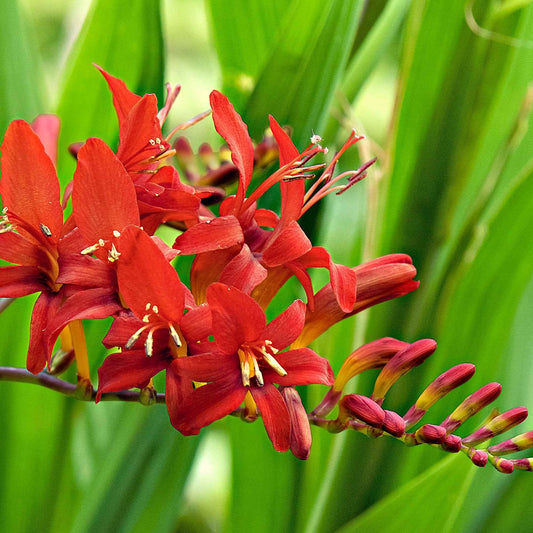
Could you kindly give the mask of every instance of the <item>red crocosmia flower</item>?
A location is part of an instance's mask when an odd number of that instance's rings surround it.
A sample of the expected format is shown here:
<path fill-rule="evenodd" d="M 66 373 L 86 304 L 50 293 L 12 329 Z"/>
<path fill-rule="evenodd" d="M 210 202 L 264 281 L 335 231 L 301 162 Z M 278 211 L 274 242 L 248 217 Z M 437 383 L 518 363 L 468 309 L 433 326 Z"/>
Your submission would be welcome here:
<path fill-rule="evenodd" d="M 102 393 L 146 386 L 148 380 L 164 368 L 167 372 L 167 405 L 180 404 L 185 395 L 192 391 L 192 382 L 181 378 L 176 371 L 174 359 L 187 356 L 187 346 L 208 338 L 211 330 L 211 316 L 206 306 L 196 307 L 188 290 L 181 282 L 177 274 L 153 240 L 139 228 L 130 225 L 122 234 L 120 240 L 120 258 L 117 262 L 117 275 L 121 297 L 133 314 L 118 316 L 104 342 L 108 346 L 122 346 L 125 352 L 110 355 L 99 370 L 98 400 Z M 144 342 L 144 352 L 134 348 Z"/>
<path fill-rule="evenodd" d="M 173 154 L 170 150 L 170 145 L 163 137 L 161 129 L 162 121 L 158 116 L 157 99 L 154 94 L 148 94 L 141 97 L 130 91 L 122 80 L 109 74 L 100 67 L 96 65 L 106 80 L 113 95 L 113 102 L 119 122 L 119 146 L 117 155 L 135 182 L 137 174 L 158 169 L 161 159 Z M 163 121 L 180 88 L 178 86 L 174 91 L 170 91 L 168 100 L 169 104 L 161 116 Z"/>
<path fill-rule="evenodd" d="M 254 296 L 264 308 L 287 279 L 294 274 L 301 281 L 312 307 L 313 290 L 307 269 L 311 267 L 324 267 L 330 269 L 332 285 L 341 307 L 347 311 L 353 307 L 356 295 L 355 276 L 350 268 L 334 264 L 325 248 L 314 248 L 296 220 L 317 200 L 306 199 L 303 179 L 309 175 L 304 173 L 322 166 L 306 167 L 302 166 L 317 154 L 326 151 L 316 144 L 311 144 L 303 153 L 299 152 L 279 125 L 271 117 L 271 127 L 279 146 L 281 168 L 261 184 L 250 196 L 246 197 L 248 187 L 251 181 L 254 157 L 253 146 L 246 126 L 226 97 L 214 90 L 210 97 L 215 127 L 228 144 L 232 154 L 232 159 L 239 172 L 239 182 L 236 196 L 227 198 L 221 205 L 219 218 L 208 219 L 194 226 L 177 238 L 174 247 L 184 254 L 198 254 L 190 277 L 193 293 L 199 302 L 204 300 L 206 287 L 215 280 L 234 286 L 247 293 L 260 286 Z M 281 183 L 282 197 L 281 218 L 271 211 L 256 208 L 256 201 L 262 194 L 276 183 Z M 334 166 L 341 153 L 360 138 L 353 135 L 325 171 L 331 179 Z M 313 195 L 323 197 L 324 193 Z"/>
<path fill-rule="evenodd" d="M 93 253 L 104 261 L 114 262 L 120 255 L 117 250 L 117 241 L 123 228 L 129 225 L 140 225 L 140 219 L 135 188 L 122 164 L 109 147 L 100 139 L 92 138 L 87 141 L 78 154 L 78 162 L 73 181 L 73 213 L 75 221 L 88 248 L 81 253 Z"/>
<path fill-rule="evenodd" d="M 0 189 L 3 205 L 2 217 L 0 223 L 0 258 L 16 265 L 0 267 L 0 297 L 18 297 L 37 292 L 42 292 L 35 305 L 31 326 L 31 337 L 27 363 L 28 369 L 35 373 L 40 372 L 46 363 L 46 356 L 41 347 L 41 331 L 46 328 L 49 307 L 62 287 L 57 281 L 59 270 L 58 262 L 59 252 L 58 248 L 63 229 L 63 214 L 60 202 L 60 189 L 53 163 L 48 156 L 38 136 L 26 122 L 20 120 L 11 123 L 7 129 L 1 149 L 2 153 Z"/>
<path fill-rule="evenodd" d="M 167 100 L 164 108 L 158 113 L 156 95 L 148 94 L 141 97 L 131 92 L 121 80 L 112 76 L 99 67 L 113 93 L 113 101 L 119 121 L 119 136 L 120 140 L 117 155 L 134 183 L 138 198 L 141 220 L 145 231 L 152 234 L 159 225 L 170 220 L 184 223 L 185 227 L 197 222 L 201 199 L 212 195 L 214 191 L 207 188 L 198 190 L 181 182 L 176 170 L 170 166 L 159 168 L 163 160 L 174 154 L 168 141 L 162 137 L 161 127 L 179 91 L 179 87 L 172 89 L 167 84 Z"/>
<path fill-rule="evenodd" d="M 331 284 L 325 285 L 315 296 L 315 306 L 313 310 L 308 307 L 304 326 L 301 333 L 291 347 L 295 348 L 307 346 L 315 339 L 336 323 L 365 309 L 391 299 L 405 295 L 417 289 L 419 285 L 418 281 L 413 280 L 416 274 L 416 269 L 412 264 L 411 258 L 404 254 L 391 254 L 362 264 L 352 269 L 356 273 L 358 292 L 358 296 L 353 308 L 348 313 L 341 309 L 336 298 Z"/>
<path fill-rule="evenodd" d="M 207 301 L 212 315 L 212 329 L 215 341 L 206 344 L 203 353 L 175 360 L 177 371 L 184 378 L 207 384 L 196 389 L 180 404 L 176 405 L 174 415 L 171 419 L 175 427 L 184 434 L 197 434 L 201 428 L 229 414 L 244 401 L 246 406 L 246 418 L 254 418 L 259 410 L 267 432 L 276 450 L 287 451 L 290 445 L 291 418 L 284 400 L 275 384 L 286 386 L 316 383 L 329 384 L 333 383 L 333 374 L 328 361 L 307 348 L 282 352 L 300 333 L 304 323 L 305 304 L 298 300 L 268 325 L 263 310 L 252 298 L 235 288 L 216 282 L 207 288 Z"/>

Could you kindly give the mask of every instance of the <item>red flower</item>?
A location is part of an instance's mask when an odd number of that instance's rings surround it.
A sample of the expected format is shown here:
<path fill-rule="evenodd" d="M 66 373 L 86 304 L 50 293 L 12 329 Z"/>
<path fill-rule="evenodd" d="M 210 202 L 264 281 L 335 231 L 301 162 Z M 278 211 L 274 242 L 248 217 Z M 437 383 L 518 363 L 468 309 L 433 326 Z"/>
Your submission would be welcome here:
<path fill-rule="evenodd" d="M 332 284 L 340 305 L 347 311 L 353 307 L 356 295 L 355 276 L 350 268 L 334 264 L 324 248 L 314 248 L 296 220 L 304 213 L 305 189 L 303 178 L 307 176 L 306 172 L 321 166 L 304 167 L 305 163 L 315 155 L 326 150 L 312 144 L 301 154 L 272 117 L 271 128 L 279 146 L 281 168 L 267 179 L 246 199 L 247 190 L 252 178 L 254 155 L 253 147 L 246 126 L 227 98 L 214 90 L 210 97 L 215 127 L 228 144 L 232 154 L 232 159 L 239 172 L 239 183 L 236 196 L 227 198 L 220 206 L 220 218 L 212 218 L 199 223 L 177 238 L 174 247 L 184 254 L 198 254 L 191 275 L 192 292 L 199 302 L 204 300 L 206 287 L 215 280 L 234 286 L 247 293 L 257 288 L 254 296 L 264 308 L 287 279 L 294 274 L 301 281 L 312 307 L 313 291 L 307 269 L 313 267 L 324 267 L 330 270 Z M 276 183 L 280 183 L 282 195 L 281 218 L 271 211 L 256 208 L 256 201 L 262 194 Z M 330 178 L 340 153 L 326 169 Z M 341 152 L 359 139 L 353 135 Z M 306 202 L 311 205 L 315 200 Z"/>
<path fill-rule="evenodd" d="M 207 300 L 212 316 L 212 329 L 215 341 L 207 346 L 204 352 L 175 361 L 179 374 L 188 379 L 209 384 L 196 389 L 180 404 L 174 406 L 173 425 L 184 434 L 197 434 L 201 428 L 229 414 L 244 401 L 246 405 L 246 416 L 253 418 L 260 412 L 268 434 L 276 450 L 287 451 L 290 445 L 291 419 L 284 400 L 275 384 L 287 386 L 315 383 L 330 384 L 334 381 L 328 361 L 307 348 L 282 352 L 299 335 L 304 323 L 305 304 L 298 300 L 274 320 L 267 325 L 264 312 L 252 298 L 235 288 L 216 282 L 208 287 Z"/>
<path fill-rule="evenodd" d="M 208 197 L 212 194 L 209 190 L 198 190 L 181 182 L 175 169 L 169 166 L 160 168 L 162 161 L 174 154 L 167 139 L 163 137 L 161 127 L 179 91 L 179 86 L 172 90 L 168 87 L 167 101 L 164 108 L 158 113 L 156 95 L 148 94 L 141 97 L 131 92 L 123 81 L 98 68 L 105 78 L 113 95 L 113 101 L 119 123 L 119 147 L 116 155 L 124 166 L 134 184 L 139 204 L 139 210 L 143 227 L 148 233 L 153 234 L 159 225 L 169 220 L 184 222 L 186 226 L 197 222 L 201 198 Z"/>

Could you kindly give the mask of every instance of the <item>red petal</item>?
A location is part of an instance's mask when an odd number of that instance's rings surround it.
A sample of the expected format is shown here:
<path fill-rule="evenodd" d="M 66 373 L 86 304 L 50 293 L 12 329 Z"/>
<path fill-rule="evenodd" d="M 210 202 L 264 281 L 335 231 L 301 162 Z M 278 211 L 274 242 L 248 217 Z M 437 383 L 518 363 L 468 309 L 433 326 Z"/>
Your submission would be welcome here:
<path fill-rule="evenodd" d="M 164 257 L 158 247 L 146 233 L 136 226 L 129 226 L 122 232 L 119 242 L 120 257 L 117 263 L 117 274 L 120 292 L 124 300 L 138 318 L 142 319 L 147 314 L 151 315 L 151 321 L 157 321 L 159 316 L 161 320 L 178 324 L 183 316 L 184 306 L 184 291 L 177 273 Z M 147 304 L 156 305 L 158 309 L 157 315 L 151 310 L 146 310 Z"/>
<path fill-rule="evenodd" d="M 198 304 L 205 302 L 207 287 L 212 283 L 217 282 L 224 268 L 239 251 L 239 245 L 233 247 L 200 254 L 195 257 L 191 270 L 191 290 L 194 296 L 195 300 Z"/>
<path fill-rule="evenodd" d="M 144 352 L 135 350 L 124 353 L 115 353 L 108 356 L 98 370 L 98 379 L 99 383 L 96 402 L 100 401 L 101 394 L 105 392 L 115 392 L 143 386 L 148 381 L 167 366 L 168 362 L 160 358 L 154 357 L 147 357 Z"/>
<path fill-rule="evenodd" d="M 280 182 L 281 194 L 281 218 L 284 225 L 296 220 L 300 217 L 302 207 L 305 193 L 305 179 L 298 179 L 289 182 L 283 181 Z M 270 127 L 279 148 L 279 154 L 280 166 L 285 165 L 298 158 L 299 152 L 286 132 L 281 127 L 274 118 L 270 115 Z"/>
<path fill-rule="evenodd" d="M 42 247 L 26 239 L 22 235 L 10 231 L 5 233 L 0 233 L 0 258 L 8 262 L 28 266 L 37 266 L 50 261 Z"/>
<path fill-rule="evenodd" d="M 124 121 L 132 108 L 141 98 L 141 97 L 131 92 L 123 81 L 109 74 L 99 66 L 95 64 L 105 78 L 113 95 L 113 103 L 118 117 L 120 129 Z"/>
<path fill-rule="evenodd" d="M 82 147 L 78 155 L 78 164 L 74 175 L 73 204 L 73 212 L 78 226 L 87 244 L 91 245 L 97 243 L 99 239 L 110 240 L 113 236 L 113 231 L 122 231 L 128 224 L 139 225 L 139 215 L 135 190 L 134 186 L 129 175 L 122 164 L 108 146 L 98 138 L 90 138 Z"/>
<path fill-rule="evenodd" d="M 37 292 L 43 291 L 48 292 L 49 288 L 44 281 L 41 280 L 43 276 L 41 271 L 35 266 L 8 266 L 4 267 L 0 267 L 0 297 L 16 297 L 25 296 Z"/>
<path fill-rule="evenodd" d="M 60 273 L 57 279 L 57 283 L 76 285 L 86 287 L 105 287 L 114 290 L 117 286 L 115 269 L 108 264 L 89 256 L 78 254 L 69 254 L 67 255 L 60 255 L 59 259 Z"/>
<path fill-rule="evenodd" d="M 279 350 L 283 350 L 299 336 L 304 325 L 305 320 L 306 306 L 301 300 L 296 300 L 282 313 L 269 323 L 266 327 L 264 333 L 265 338 L 271 341 L 273 346 Z"/>
<path fill-rule="evenodd" d="M 314 247 L 304 256 L 297 261 L 305 268 L 314 267 L 319 267 L 328 268 L 330 275 L 331 285 L 337 300 L 342 310 L 348 313 L 353 309 L 356 298 L 356 274 L 355 269 L 342 265 L 333 262 L 329 253 L 324 247 Z"/>
<path fill-rule="evenodd" d="M 188 229 L 176 239 L 173 248 L 177 249 L 183 254 L 196 254 L 228 248 L 240 244 L 244 243 L 244 237 L 240 223 L 236 217 L 230 215 L 228 216 L 218 217 L 208 221 L 202 222 Z"/>
<path fill-rule="evenodd" d="M 328 360 L 320 356 L 313 351 L 307 348 L 292 350 L 275 355 L 276 359 L 279 363 L 287 372 L 287 376 L 280 376 L 268 369 L 264 372 L 264 377 L 275 383 L 283 385 L 296 385 L 317 384 L 332 385 L 334 380 L 334 376 Z"/>
<path fill-rule="evenodd" d="M 202 382 L 209 382 L 226 380 L 231 376 L 240 376 L 241 374 L 238 359 L 234 354 L 225 354 L 218 352 L 209 352 L 211 353 L 200 354 L 186 357 L 178 358 L 175 364 L 177 369 L 179 369 L 179 373 L 193 381 Z"/>
<path fill-rule="evenodd" d="M 138 101 L 130 111 L 120 127 L 120 142 L 117 156 L 129 172 L 134 172 L 138 170 L 145 170 L 153 167 L 155 162 L 155 169 L 160 164 L 156 161 L 148 162 L 149 158 L 158 156 L 163 152 L 169 149 L 170 145 L 163 140 L 159 121 L 157 117 L 157 100 L 154 94 L 146 94 Z"/>
<path fill-rule="evenodd" d="M 8 207 L 8 216 L 21 234 L 30 235 L 33 239 L 47 247 L 56 244 L 61 234 L 63 219 L 63 215 L 60 202 L 60 189 L 54 166 L 47 154 L 39 138 L 25 121 L 17 120 L 9 125 L 0 149 L 2 153 L 1 168 L 0 193 L 4 207 Z M 45 225 L 51 232 L 51 236 L 46 236 L 40 226 Z"/>
<path fill-rule="evenodd" d="M 233 355 L 243 343 L 258 340 L 263 333 L 266 325 L 266 318 L 262 309 L 251 297 L 232 287 L 219 283 L 214 283 L 207 288 L 207 301 L 211 309 L 212 317 L 213 332 L 217 345 L 222 352 Z"/>
<path fill-rule="evenodd" d="M 284 452 L 288 450 L 290 446 L 290 416 L 284 401 L 278 389 L 272 384 L 267 383 L 262 387 L 255 387 L 251 388 L 251 392 L 260 412 L 268 435 L 274 447 L 277 451 Z"/>
<path fill-rule="evenodd" d="M 53 317 L 60 303 L 61 299 L 56 293 L 51 293 L 43 292 L 38 298 L 34 306 L 31 319 L 30 330 L 30 339 L 27 357 L 27 369 L 34 374 L 38 374 L 50 360 L 52 346 L 49 347 L 45 333 L 50 318 Z"/>
<path fill-rule="evenodd" d="M 76 292 L 67 298 L 51 319 L 47 332 L 49 351 L 51 351 L 54 343 L 62 329 L 70 322 L 75 320 L 89 318 L 99 319 L 108 317 L 122 310 L 122 307 L 118 304 L 115 293 L 106 288 L 93 288 Z M 61 292 L 54 294 L 61 294 Z"/>
<path fill-rule="evenodd" d="M 267 271 L 259 262 L 251 252 L 248 246 L 245 243 L 238 254 L 227 264 L 220 277 L 220 282 L 237 288 L 243 292 L 248 294 L 267 277 Z"/>
<path fill-rule="evenodd" d="M 218 91 L 213 91 L 210 96 L 210 101 L 213 112 L 213 119 L 216 130 L 226 141 L 231 152 L 233 162 L 239 171 L 239 184 L 236 199 L 236 210 L 240 209 L 245 197 L 247 187 L 251 181 L 253 171 L 254 159 L 254 151 L 252 143 L 250 139 L 247 127 L 228 99 Z"/>
<path fill-rule="evenodd" d="M 32 122 L 31 126 L 34 132 L 37 134 L 43 145 L 46 153 L 56 167 L 57 161 L 57 149 L 60 126 L 60 120 L 58 116 L 50 114 L 44 114 L 36 117 L 36 119 Z"/>
<path fill-rule="evenodd" d="M 170 420 L 172 425 L 177 429 L 180 420 L 179 415 L 179 410 L 183 404 L 187 396 L 191 394 L 193 390 L 192 384 L 190 380 L 184 379 L 179 375 L 176 364 L 177 360 L 175 358 L 167 368 L 166 377 L 165 395 L 167 408 Z"/>
<path fill-rule="evenodd" d="M 242 386 L 240 377 L 223 381 L 219 381 L 202 386 L 194 390 L 181 405 L 175 407 L 176 410 L 175 419 L 178 422 L 173 426 L 185 435 L 197 434 L 201 428 L 229 414 L 239 406 L 243 401 L 248 389 Z"/>
<path fill-rule="evenodd" d="M 273 241 L 270 241 L 263 253 L 263 261 L 270 267 L 281 265 L 300 257 L 309 251 L 313 246 L 297 222 L 293 221 L 285 228 L 281 232 Z"/>
<path fill-rule="evenodd" d="M 188 343 L 207 339 L 212 332 L 212 323 L 211 312 L 209 308 L 205 303 L 188 311 L 183 317 L 181 321 L 180 328 Z"/>

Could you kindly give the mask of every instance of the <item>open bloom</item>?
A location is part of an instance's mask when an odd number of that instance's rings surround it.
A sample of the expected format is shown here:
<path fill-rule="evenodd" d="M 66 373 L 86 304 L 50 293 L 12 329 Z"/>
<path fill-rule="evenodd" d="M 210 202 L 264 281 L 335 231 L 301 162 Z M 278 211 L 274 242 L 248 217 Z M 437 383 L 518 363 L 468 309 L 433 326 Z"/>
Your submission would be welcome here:
<path fill-rule="evenodd" d="M 214 283 L 207 288 L 207 300 L 212 316 L 212 330 L 216 341 L 206 344 L 203 353 L 176 360 L 177 369 L 182 376 L 194 381 L 208 383 L 192 391 L 181 405 L 177 405 L 174 420 L 175 427 L 184 434 L 196 434 L 206 425 L 229 414 L 245 402 L 245 418 L 255 419 L 258 410 L 262 417 L 267 432 L 276 450 L 287 451 L 291 443 L 291 418 L 284 399 L 275 384 L 286 386 L 320 383 L 330 385 L 333 381 L 333 375 L 328 361 L 307 348 L 283 351 L 299 334 L 303 326 L 306 306 L 298 299 L 280 315 L 268 324 L 263 310 L 252 298 L 235 288 L 219 283 Z"/>
<path fill-rule="evenodd" d="M 204 301 L 207 286 L 215 280 L 233 286 L 249 294 L 257 287 L 255 297 L 264 308 L 288 278 L 295 275 L 304 287 L 311 306 L 313 305 L 313 291 L 307 268 L 324 267 L 329 269 L 332 286 L 341 307 L 348 312 L 353 306 L 356 298 L 355 274 L 346 266 L 334 264 L 325 248 L 313 247 L 297 220 L 316 199 L 311 199 L 316 188 L 305 195 L 304 178 L 312 176 L 308 173 L 323 165 L 305 166 L 310 159 L 326 150 L 313 143 L 301 154 L 282 129 L 272 117 L 271 128 L 279 147 L 280 169 L 269 177 L 254 191 L 249 194 L 248 189 L 252 178 L 254 159 L 253 146 L 246 126 L 227 98 L 215 90 L 210 97 L 215 127 L 228 144 L 233 161 L 239 172 L 239 181 L 236 195 L 228 198 L 220 205 L 220 217 L 209 216 L 177 238 L 174 247 L 184 254 L 197 254 L 191 277 L 191 288 L 198 302 Z M 257 200 L 271 187 L 277 183 L 281 185 L 282 201 L 280 218 L 272 211 L 257 208 Z M 328 166 L 321 177 L 327 188 L 337 180 L 330 180 L 335 164 L 341 152 L 361 138 L 353 134 L 341 151 Z"/>

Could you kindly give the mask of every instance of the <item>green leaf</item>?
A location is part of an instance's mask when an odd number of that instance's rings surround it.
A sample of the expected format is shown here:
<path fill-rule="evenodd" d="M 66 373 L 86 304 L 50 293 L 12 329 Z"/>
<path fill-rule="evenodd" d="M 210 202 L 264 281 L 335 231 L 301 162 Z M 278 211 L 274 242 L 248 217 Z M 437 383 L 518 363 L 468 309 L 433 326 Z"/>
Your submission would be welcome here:
<path fill-rule="evenodd" d="M 274 115 L 280 124 L 289 123 L 298 126 L 295 136 L 296 145 L 307 144 L 313 130 L 321 131 L 336 87 L 344 71 L 363 5 L 359 0 L 337 1 L 325 4 L 319 1 L 297 0 L 292 3 L 281 24 L 281 29 L 253 92 L 247 104 L 244 115 L 253 136 L 258 137 L 267 125 L 268 114 Z"/>
<path fill-rule="evenodd" d="M 43 106 L 42 95 L 46 93 L 44 81 L 41 75 L 39 61 L 36 50 L 36 44 L 32 37 L 33 35 L 21 13 L 18 0 L 13 0 L 9 2 L 2 2 L 0 6 L 0 63 L 1 67 L 0 72 L 0 130 L 2 134 L 10 121 L 16 118 L 21 118 L 31 122 L 37 114 L 47 111 Z"/>
<path fill-rule="evenodd" d="M 417 477 L 370 508 L 364 513 L 338 530 L 339 533 L 353 533 L 361 531 L 379 531 L 384 533 L 408 530 L 414 533 L 435 530 L 442 532 L 453 531 L 454 520 L 458 511 L 463 503 L 465 495 L 472 478 L 474 470 L 465 475 L 464 468 L 465 457 L 453 456 L 442 461 L 426 472 Z"/>
<path fill-rule="evenodd" d="M 211 0 L 206 4 L 209 10 L 213 39 L 218 55 L 223 81 L 223 91 L 237 108 L 242 107 L 251 90 L 269 55 L 273 43 L 277 39 L 280 28 L 279 21 L 287 10 L 287 2 L 283 0 L 275 0 L 267 2 L 245 2 L 241 0 Z"/>
<path fill-rule="evenodd" d="M 91 136 L 99 137 L 112 145 L 116 144 L 118 125 L 111 103 L 111 94 L 104 79 L 92 63 L 96 63 L 113 75 L 125 81 L 131 91 L 141 94 L 152 92 L 160 95 L 163 88 L 163 45 L 160 16 L 160 5 L 158 0 L 132 0 L 126 5 L 118 1 L 95 0 L 88 15 L 76 44 L 68 60 L 63 81 L 63 86 L 57 112 L 63 122 L 59 145 L 59 161 L 60 177 L 63 185 L 70 181 L 74 167 L 74 160 L 66 151 L 71 143 L 84 141 Z"/>

